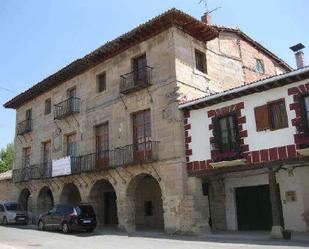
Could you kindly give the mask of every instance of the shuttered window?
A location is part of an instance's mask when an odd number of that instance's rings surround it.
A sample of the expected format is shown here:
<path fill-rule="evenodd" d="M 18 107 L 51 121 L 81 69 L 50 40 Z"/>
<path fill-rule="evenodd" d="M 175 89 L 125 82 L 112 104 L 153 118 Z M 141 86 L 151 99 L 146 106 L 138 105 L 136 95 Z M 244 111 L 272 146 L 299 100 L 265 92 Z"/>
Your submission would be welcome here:
<path fill-rule="evenodd" d="M 265 105 L 254 108 L 255 112 L 256 126 L 257 131 L 261 131 L 269 129 L 271 130 L 275 130 L 284 128 L 288 127 L 288 121 L 284 98 L 276 101 L 270 102 Z"/>
<path fill-rule="evenodd" d="M 207 73 L 206 58 L 206 57 L 205 53 L 202 52 L 198 50 L 195 50 L 195 57 L 196 65 L 196 69 L 204 73 Z"/>
<path fill-rule="evenodd" d="M 257 131 L 261 131 L 266 130 L 270 128 L 269 125 L 269 124 L 268 106 L 264 105 L 262 106 L 257 107 L 253 110 L 255 110 L 255 115 L 256 125 Z"/>
<path fill-rule="evenodd" d="M 307 133 L 308 133 L 309 127 L 309 95 L 305 95 L 307 96 L 304 96 L 300 99 L 301 109 L 302 124 L 303 128 L 302 130 Z"/>
<path fill-rule="evenodd" d="M 227 115 L 229 116 L 220 117 L 215 119 L 215 134 L 216 146 L 219 150 L 221 153 L 234 151 L 238 151 L 239 144 L 238 143 L 238 126 L 237 119 L 236 115 Z"/>
<path fill-rule="evenodd" d="M 274 130 L 288 127 L 287 116 L 284 100 L 279 100 L 268 104 L 270 119 L 270 126 L 271 130 Z"/>

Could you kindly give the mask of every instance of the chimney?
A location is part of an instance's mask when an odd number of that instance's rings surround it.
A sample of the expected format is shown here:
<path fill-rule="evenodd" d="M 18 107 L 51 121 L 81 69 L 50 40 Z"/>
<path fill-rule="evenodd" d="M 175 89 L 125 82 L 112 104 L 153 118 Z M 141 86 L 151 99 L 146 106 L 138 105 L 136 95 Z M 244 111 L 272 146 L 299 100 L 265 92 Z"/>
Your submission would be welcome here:
<path fill-rule="evenodd" d="M 207 24 L 207 25 L 211 25 L 212 23 L 212 19 L 208 12 L 205 12 L 203 16 L 201 17 L 201 21 Z"/>
<path fill-rule="evenodd" d="M 300 43 L 296 45 L 289 48 L 295 53 L 295 54 L 297 69 L 299 69 L 305 67 L 305 59 L 303 49 L 306 47 L 301 43 Z"/>

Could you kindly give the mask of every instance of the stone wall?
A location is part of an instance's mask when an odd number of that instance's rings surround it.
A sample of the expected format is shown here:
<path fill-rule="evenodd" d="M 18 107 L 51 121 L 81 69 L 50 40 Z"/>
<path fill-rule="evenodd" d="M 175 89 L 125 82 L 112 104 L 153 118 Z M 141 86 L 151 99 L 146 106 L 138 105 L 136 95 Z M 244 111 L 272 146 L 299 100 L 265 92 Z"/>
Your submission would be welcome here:
<path fill-rule="evenodd" d="M 0 200 L 12 200 L 13 196 L 12 191 L 12 185 L 13 187 L 12 180 L 10 179 L 3 179 L 5 180 L 0 180 Z"/>

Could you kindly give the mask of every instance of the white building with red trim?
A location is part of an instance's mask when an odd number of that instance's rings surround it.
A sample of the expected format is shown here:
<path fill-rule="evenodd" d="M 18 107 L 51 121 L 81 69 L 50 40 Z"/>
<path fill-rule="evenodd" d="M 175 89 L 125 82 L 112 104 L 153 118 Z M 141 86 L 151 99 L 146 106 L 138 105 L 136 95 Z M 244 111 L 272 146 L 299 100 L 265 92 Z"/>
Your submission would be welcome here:
<path fill-rule="evenodd" d="M 210 223 L 213 230 L 272 230 L 273 236 L 279 236 L 282 228 L 298 231 L 309 231 L 308 215 L 309 209 L 309 106 L 309 66 L 301 69 L 255 82 L 220 93 L 181 104 L 180 108 L 184 112 L 185 146 L 187 169 L 189 176 L 200 179 L 204 192 L 208 196 L 210 219 Z"/>

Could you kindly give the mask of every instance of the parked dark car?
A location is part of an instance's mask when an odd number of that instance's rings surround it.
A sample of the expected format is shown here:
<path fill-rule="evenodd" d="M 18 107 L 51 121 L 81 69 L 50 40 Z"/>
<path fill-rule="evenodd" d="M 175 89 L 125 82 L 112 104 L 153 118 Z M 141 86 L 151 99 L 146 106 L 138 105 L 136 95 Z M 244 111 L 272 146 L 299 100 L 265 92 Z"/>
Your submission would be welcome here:
<path fill-rule="evenodd" d="M 51 210 L 44 214 L 40 215 L 38 225 L 39 230 L 60 230 L 64 233 L 68 233 L 72 231 L 83 231 L 92 232 L 96 227 L 96 217 L 93 209 L 91 205 L 85 204 L 76 205 L 64 204 L 56 204 Z"/>
<path fill-rule="evenodd" d="M 0 223 L 4 224 L 2 225 L 15 224 L 19 224 L 26 225 L 28 222 L 28 217 L 27 213 L 22 207 L 19 203 L 10 201 L 0 201 Z"/>

